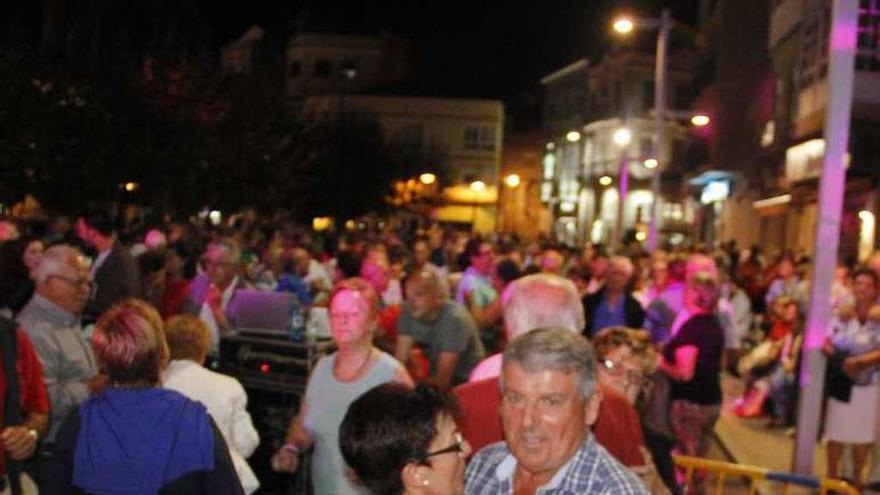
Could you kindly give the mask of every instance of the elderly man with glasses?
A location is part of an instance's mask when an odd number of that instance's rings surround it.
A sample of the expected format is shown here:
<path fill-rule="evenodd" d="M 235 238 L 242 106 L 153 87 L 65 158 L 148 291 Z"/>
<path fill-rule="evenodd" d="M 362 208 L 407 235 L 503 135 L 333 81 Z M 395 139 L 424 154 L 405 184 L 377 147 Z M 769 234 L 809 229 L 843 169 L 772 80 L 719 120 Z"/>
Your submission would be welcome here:
<path fill-rule="evenodd" d="M 81 324 L 81 318 L 89 297 L 91 286 L 91 279 L 88 262 L 78 250 L 65 244 L 47 248 L 33 275 L 36 285 L 35 294 L 18 315 L 17 321 L 30 338 L 43 369 L 43 376 L 51 407 L 51 422 L 40 454 L 47 459 L 59 427 L 65 417 L 91 394 L 99 392 L 106 383 L 106 377 L 100 373 L 91 346 L 84 336 Z"/>
<path fill-rule="evenodd" d="M 201 263 L 204 273 L 198 275 L 190 282 L 189 295 L 183 307 L 183 313 L 198 315 L 206 324 L 211 332 L 212 342 L 212 354 L 216 355 L 219 350 L 220 337 L 233 331 L 226 310 L 237 289 L 246 287 L 240 275 L 242 270 L 241 251 L 238 243 L 232 238 L 224 238 L 212 242 L 208 245 L 201 259 Z"/>

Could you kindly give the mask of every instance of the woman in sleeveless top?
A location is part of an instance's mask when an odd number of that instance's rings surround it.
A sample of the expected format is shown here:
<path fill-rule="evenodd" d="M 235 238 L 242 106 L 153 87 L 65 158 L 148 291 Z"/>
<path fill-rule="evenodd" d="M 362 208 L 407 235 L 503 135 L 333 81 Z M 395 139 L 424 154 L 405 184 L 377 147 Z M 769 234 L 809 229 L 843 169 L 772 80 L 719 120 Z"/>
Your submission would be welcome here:
<path fill-rule="evenodd" d="M 299 413 L 293 420 L 284 444 L 272 459 L 273 468 L 278 471 L 295 472 L 299 462 L 299 453 L 312 448 L 311 475 L 315 493 L 344 495 L 366 493 L 351 481 L 339 449 L 338 431 L 344 415 L 353 401 L 375 386 L 392 381 L 412 386 L 412 382 L 402 365 L 389 355 L 374 347 L 372 339 L 378 310 L 378 299 L 375 292 L 362 278 L 350 278 L 338 284 L 334 292 L 329 309 L 332 337 L 338 348 L 337 352 L 320 359 L 311 373 Z"/>

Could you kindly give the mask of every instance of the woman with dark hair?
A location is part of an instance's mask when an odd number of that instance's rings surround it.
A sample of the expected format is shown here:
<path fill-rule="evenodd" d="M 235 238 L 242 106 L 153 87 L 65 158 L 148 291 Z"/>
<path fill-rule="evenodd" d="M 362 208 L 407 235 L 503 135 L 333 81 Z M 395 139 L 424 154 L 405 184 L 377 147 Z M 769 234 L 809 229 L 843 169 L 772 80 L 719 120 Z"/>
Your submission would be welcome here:
<path fill-rule="evenodd" d="M 457 408 L 451 395 L 435 387 L 420 385 L 414 390 L 400 384 L 389 383 L 373 388 L 351 404 L 340 426 L 340 447 L 343 457 L 362 483 L 375 495 L 401 495 L 405 494 L 452 495 L 463 493 L 465 459 L 471 452 L 470 445 L 463 438 L 456 424 Z"/>
<path fill-rule="evenodd" d="M 168 361 L 169 351 L 165 340 L 162 321 L 157 311 L 142 301 L 126 300 L 108 309 L 97 322 L 93 339 L 94 351 L 102 369 L 108 376 L 108 385 L 101 393 L 86 400 L 62 424 L 56 437 L 54 452 L 49 463 L 45 493 L 62 495 L 94 493 L 109 494 L 137 493 L 148 494 L 244 494 L 233 467 L 226 442 L 202 404 L 189 400 L 178 392 L 160 388 L 160 376 Z"/>
<path fill-rule="evenodd" d="M 41 240 L 34 238 L 21 238 L 9 241 L 0 245 L 0 315 L 6 312 L 6 316 L 11 317 L 17 314 L 31 298 L 35 289 L 35 284 L 31 277 L 31 273 L 39 263 L 45 246 Z"/>
<path fill-rule="evenodd" d="M 664 347 L 662 355 L 658 358 L 658 368 L 671 379 L 670 398 L 670 425 L 676 438 L 678 453 L 705 458 L 714 425 L 719 415 L 722 398 L 720 375 L 724 345 L 724 333 L 716 313 L 720 292 L 718 283 L 710 273 L 699 271 L 689 280 L 685 289 L 684 306 L 690 316 Z M 702 493 L 701 480 L 697 478 L 692 493 Z"/>
<path fill-rule="evenodd" d="M 337 284 L 330 302 L 329 313 L 332 338 L 337 346 L 338 351 L 320 359 L 311 372 L 299 413 L 293 420 L 285 439 L 285 443 L 272 457 L 272 466 L 276 471 L 294 473 L 299 465 L 299 453 L 314 447 L 310 472 L 316 494 L 344 495 L 362 493 L 348 478 L 345 465 L 339 450 L 339 426 L 349 405 L 368 390 L 383 383 L 396 382 L 411 386 L 412 382 L 404 367 L 391 356 L 372 345 L 377 322 L 378 295 L 364 279 L 352 278 Z"/>

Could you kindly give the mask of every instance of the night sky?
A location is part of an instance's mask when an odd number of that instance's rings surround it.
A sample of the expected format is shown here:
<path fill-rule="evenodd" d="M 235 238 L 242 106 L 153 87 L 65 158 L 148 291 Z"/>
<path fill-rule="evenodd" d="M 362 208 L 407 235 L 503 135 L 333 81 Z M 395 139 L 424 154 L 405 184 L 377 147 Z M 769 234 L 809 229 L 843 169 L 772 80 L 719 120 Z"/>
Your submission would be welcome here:
<path fill-rule="evenodd" d="M 205 1 L 202 13 L 215 30 L 217 41 L 232 40 L 251 24 L 260 24 L 273 33 L 289 33 L 300 14 L 307 11 L 305 26 L 316 31 L 386 29 L 412 42 L 416 58 L 416 71 L 419 84 L 432 86 L 426 90 L 438 94 L 513 99 L 522 91 L 537 88 L 540 77 L 585 55 L 595 57 L 614 43 L 607 24 L 615 12 L 625 9 L 645 15 L 657 15 L 664 2 L 646 0 L 636 1 L 604 0 L 520 0 L 504 2 L 445 0 L 383 0 L 357 1 L 323 0 L 319 1 L 283 2 L 254 1 L 233 3 Z M 667 1 L 674 18 L 691 24 L 696 21 L 698 0 Z"/>
<path fill-rule="evenodd" d="M 251 25 L 257 24 L 265 27 L 280 53 L 288 36 L 299 24 L 313 32 L 355 32 L 375 34 L 384 29 L 411 41 L 415 75 L 409 85 L 417 92 L 439 96 L 465 96 L 503 99 L 510 104 L 521 98 L 524 91 L 536 91 L 541 77 L 586 55 L 595 59 L 615 44 L 633 42 L 616 40 L 608 26 L 615 12 L 626 11 L 645 16 L 657 16 L 662 6 L 667 4 L 675 19 L 694 25 L 700 0 L 517 0 L 488 2 L 477 0 L 288 0 L 284 1 L 254 0 L 233 2 L 212 0 L 13 0 L 9 18 L 23 15 L 36 39 L 41 21 L 41 4 L 65 5 L 88 19 L 90 9 L 112 9 L 129 30 L 149 34 L 152 16 L 186 18 L 210 29 L 210 37 L 215 49 L 237 38 Z M 645 32 L 641 37 L 643 46 L 652 47 L 656 34 Z"/>

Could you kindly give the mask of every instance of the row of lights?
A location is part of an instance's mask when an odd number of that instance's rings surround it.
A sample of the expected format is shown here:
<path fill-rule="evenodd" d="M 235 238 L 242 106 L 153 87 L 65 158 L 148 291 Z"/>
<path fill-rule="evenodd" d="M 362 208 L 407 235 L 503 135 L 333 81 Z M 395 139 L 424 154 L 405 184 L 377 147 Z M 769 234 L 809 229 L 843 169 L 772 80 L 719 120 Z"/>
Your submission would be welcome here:
<path fill-rule="evenodd" d="M 517 174 L 509 174 L 504 179 L 505 185 L 511 188 L 514 188 L 519 186 L 521 182 L 521 177 Z M 437 179 L 435 174 L 429 173 L 424 173 L 419 176 L 420 182 L 425 185 L 430 185 L 435 183 Z M 485 182 L 481 180 L 475 180 L 469 183 L 470 189 L 477 192 L 483 192 L 487 187 Z"/>

